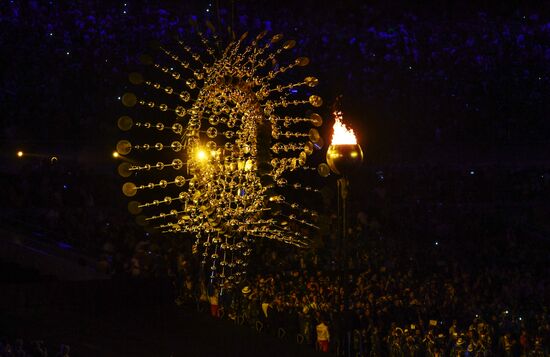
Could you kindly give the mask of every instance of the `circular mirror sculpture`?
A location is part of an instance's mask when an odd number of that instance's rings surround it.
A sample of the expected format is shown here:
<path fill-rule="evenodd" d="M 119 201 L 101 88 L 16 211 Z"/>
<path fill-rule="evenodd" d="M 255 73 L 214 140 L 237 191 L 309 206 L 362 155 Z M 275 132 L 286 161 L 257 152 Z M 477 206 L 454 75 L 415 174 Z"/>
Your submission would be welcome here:
<path fill-rule="evenodd" d="M 310 109 L 322 106 L 322 98 L 310 92 L 318 83 L 317 77 L 303 76 L 301 80 L 289 81 L 287 72 L 295 69 L 293 76 L 309 63 L 308 57 L 294 57 L 295 40 L 282 41 L 282 33 L 269 37 L 265 31 L 250 39 L 246 33 L 222 47 L 221 36 L 209 25 L 208 37 L 195 25 L 198 42 L 193 47 L 178 40 L 178 50 L 171 51 L 159 45 L 161 56 L 158 63 L 149 56 L 142 56 L 142 64 L 149 66 L 150 75 L 134 72 L 129 75 L 130 84 L 140 87 L 140 91 L 124 93 L 121 97 L 122 104 L 131 111 L 118 119 L 117 125 L 128 137 L 121 139 L 115 148 L 125 162 L 118 169 L 120 175 L 128 180 L 122 187 L 123 194 L 131 198 L 128 208 L 132 214 L 139 214 L 139 225 L 148 224 L 166 233 L 186 234 L 193 237 L 193 253 L 198 254 L 204 269 L 213 283 L 231 287 L 243 280 L 255 239 L 270 239 L 304 248 L 309 242 L 307 232 L 317 228 L 312 221 L 319 215 L 313 210 L 301 206 L 302 192 L 318 192 L 303 181 L 296 182 L 296 171 L 304 171 L 308 175 L 316 175 L 317 166 L 307 167 L 308 160 L 322 140 L 317 129 L 323 122 L 321 116 Z"/>

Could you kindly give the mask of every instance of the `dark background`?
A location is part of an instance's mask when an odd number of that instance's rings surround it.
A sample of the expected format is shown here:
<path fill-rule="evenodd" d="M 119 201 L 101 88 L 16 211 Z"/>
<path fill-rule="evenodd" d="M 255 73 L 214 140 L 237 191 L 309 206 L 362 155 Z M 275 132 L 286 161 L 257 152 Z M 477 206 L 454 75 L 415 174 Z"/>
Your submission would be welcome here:
<path fill-rule="evenodd" d="M 365 164 L 352 178 L 351 221 L 357 224 L 361 211 L 382 234 L 368 233 L 369 241 L 379 239 L 387 255 L 408 261 L 409 255 L 426 264 L 427 276 L 441 267 L 440 261 L 470 267 L 474 272 L 488 265 L 503 271 L 498 281 L 528 273 L 527 286 L 548 287 L 549 235 L 550 135 L 550 2 L 500 1 L 367 2 L 357 1 L 114 1 L 10 1 L 0 2 L 0 169 L 1 177 L 0 214 L 4 238 L 58 258 L 66 256 L 84 270 L 107 266 L 110 275 L 129 274 L 129 263 L 141 243 L 154 253 L 147 259 L 150 276 L 163 276 L 168 255 L 190 250 L 189 242 L 167 239 L 137 225 L 127 209 L 116 168 L 118 163 L 111 155 L 121 135 L 115 122 L 125 111 L 118 98 L 131 89 L 127 73 L 141 68 L 137 57 L 143 53 L 156 54 L 149 44 L 154 41 L 174 46 L 174 34 L 193 43 L 195 36 L 188 20 L 194 16 L 202 24 L 208 18 L 223 34 L 229 25 L 239 34 L 248 31 L 253 35 L 266 28 L 298 41 L 292 56 L 307 55 L 312 61 L 306 70 L 320 79 L 318 91 L 325 101 L 322 113 L 326 123 L 321 130 L 326 142 L 330 140 L 330 106 L 341 94 L 345 121 L 354 128 L 365 153 Z M 44 265 L 34 266 L 28 256 L 9 253 L 1 259 L 17 262 L 3 265 L 2 282 L 57 281 L 65 265 L 46 259 Z M 322 189 L 325 206 L 321 211 L 324 227 L 312 250 L 303 255 L 319 254 L 320 265 L 330 266 L 337 245 L 330 236 L 330 217 L 334 218 L 335 176 L 324 181 L 313 179 Z M 11 313 L 5 332 L 13 337 L 39 338 L 24 312 L 16 318 Z M 547 310 L 548 294 L 535 291 L 534 296 L 517 301 L 517 314 Z M 254 259 L 253 269 L 258 272 L 280 269 L 276 260 L 271 267 L 262 252 Z M 495 312 L 503 306 L 507 291 L 495 289 Z M 283 256 L 295 254 L 291 249 L 268 246 Z M 19 149 L 25 153 L 21 159 L 15 155 Z"/>

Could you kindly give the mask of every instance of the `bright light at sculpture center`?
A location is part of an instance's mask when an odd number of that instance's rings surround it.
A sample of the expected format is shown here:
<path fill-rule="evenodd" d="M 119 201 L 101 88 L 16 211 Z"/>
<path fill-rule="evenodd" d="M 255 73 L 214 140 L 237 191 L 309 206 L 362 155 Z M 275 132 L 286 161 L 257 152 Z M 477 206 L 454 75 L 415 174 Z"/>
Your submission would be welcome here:
<path fill-rule="evenodd" d="M 196 154 L 196 157 L 197 161 L 202 162 L 206 161 L 208 155 L 207 155 L 206 151 L 202 150 L 198 150 Z"/>
<path fill-rule="evenodd" d="M 333 128 L 333 134 L 332 138 L 331 145 L 348 145 L 357 144 L 357 139 L 354 133 L 353 129 L 347 127 L 343 122 L 343 116 L 341 111 L 334 112 L 335 118 L 335 122 Z"/>

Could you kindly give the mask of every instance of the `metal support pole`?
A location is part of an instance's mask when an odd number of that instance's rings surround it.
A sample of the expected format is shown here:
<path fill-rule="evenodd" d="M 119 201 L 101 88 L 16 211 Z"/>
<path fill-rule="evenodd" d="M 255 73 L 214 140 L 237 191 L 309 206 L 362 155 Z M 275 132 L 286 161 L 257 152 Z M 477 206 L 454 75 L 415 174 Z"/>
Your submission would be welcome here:
<path fill-rule="evenodd" d="M 349 189 L 349 180 L 344 176 L 337 180 L 338 194 L 338 206 L 339 226 L 340 246 L 341 270 L 346 272 L 346 252 L 345 247 L 347 236 L 347 200 Z"/>

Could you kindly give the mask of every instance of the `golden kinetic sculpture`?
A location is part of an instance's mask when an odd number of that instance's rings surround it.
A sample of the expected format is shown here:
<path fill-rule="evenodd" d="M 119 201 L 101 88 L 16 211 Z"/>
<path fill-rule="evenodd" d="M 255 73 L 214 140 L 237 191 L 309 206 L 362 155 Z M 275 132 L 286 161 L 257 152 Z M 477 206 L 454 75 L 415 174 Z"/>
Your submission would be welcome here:
<path fill-rule="evenodd" d="M 141 218 L 163 232 L 190 233 L 195 237 L 193 252 L 200 254 L 212 280 L 220 284 L 235 284 L 242 280 L 255 239 L 268 238 L 301 247 L 308 245 L 307 233 L 314 225 L 316 213 L 291 198 L 303 196 L 302 191 L 318 191 L 295 179 L 297 171 L 315 172 L 316 168 L 307 166 L 308 157 L 323 144 L 317 128 L 322 125 L 322 117 L 316 113 L 303 114 L 310 108 L 322 106 L 322 98 L 309 92 L 319 81 L 311 75 L 289 84 L 286 73 L 296 67 L 306 66 L 309 62 L 308 57 L 298 57 L 287 63 L 279 63 L 279 58 L 289 57 L 296 44 L 294 40 L 283 41 L 283 34 L 268 36 L 266 31 L 247 41 L 247 32 L 222 48 L 221 40 L 211 23 L 207 23 L 209 38 L 194 23 L 199 45 L 195 48 L 178 41 L 182 48 L 174 52 L 160 46 L 166 64 L 155 63 L 148 57 L 143 57 L 142 62 L 153 67 L 152 75 L 163 76 L 158 82 L 134 72 L 129 78 L 132 84 L 145 86 L 143 96 L 125 92 L 122 103 L 147 119 L 137 121 L 128 116 L 119 117 L 118 125 L 121 130 L 137 129 L 134 136 L 138 143 L 120 139 L 116 150 L 125 161 L 118 168 L 122 177 L 135 177 L 136 182 L 125 182 L 122 189 L 126 196 L 144 198 L 129 203 L 129 210 L 135 214 L 149 212 Z M 142 174 L 149 175 L 149 181 L 141 178 Z M 137 157 L 127 156 L 137 152 Z"/>

